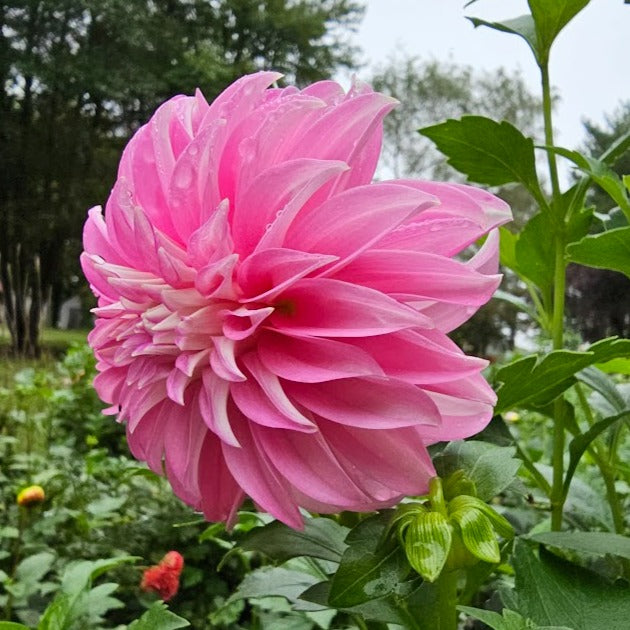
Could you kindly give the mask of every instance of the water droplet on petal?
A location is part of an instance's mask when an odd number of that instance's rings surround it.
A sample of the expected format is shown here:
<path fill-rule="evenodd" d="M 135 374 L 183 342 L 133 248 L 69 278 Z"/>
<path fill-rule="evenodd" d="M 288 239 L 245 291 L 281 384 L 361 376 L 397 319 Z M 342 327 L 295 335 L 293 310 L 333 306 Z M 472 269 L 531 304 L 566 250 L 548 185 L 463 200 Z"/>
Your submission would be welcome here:
<path fill-rule="evenodd" d="M 197 155 L 198 151 L 198 147 L 197 144 L 193 143 L 189 145 L 188 150 L 189 155 L 193 156 Z"/>
<path fill-rule="evenodd" d="M 193 182 L 194 176 L 194 171 L 191 165 L 184 163 L 182 163 L 176 170 L 174 174 L 174 184 L 177 188 L 184 189 L 188 189 Z"/>

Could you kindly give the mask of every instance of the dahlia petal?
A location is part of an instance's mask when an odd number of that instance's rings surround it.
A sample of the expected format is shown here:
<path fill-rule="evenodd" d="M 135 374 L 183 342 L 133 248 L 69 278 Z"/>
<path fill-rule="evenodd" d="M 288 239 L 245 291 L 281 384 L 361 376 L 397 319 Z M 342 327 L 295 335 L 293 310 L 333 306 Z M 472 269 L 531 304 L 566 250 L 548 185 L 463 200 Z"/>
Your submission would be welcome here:
<path fill-rule="evenodd" d="M 146 461 L 149 468 L 154 472 L 159 475 L 163 474 L 164 434 L 165 423 L 164 422 L 166 404 L 159 405 L 146 414 L 142 418 L 132 431 L 128 423 L 126 428 L 128 443 L 133 456 L 140 460 Z"/>
<path fill-rule="evenodd" d="M 328 160 L 296 159 L 279 164 L 263 171 L 252 181 L 243 194 L 237 196 L 232 224 L 232 232 L 236 249 L 243 257 L 252 252 L 264 236 L 266 231 L 270 231 L 277 219 L 279 224 L 272 235 L 274 242 L 279 243 L 280 224 L 288 225 L 293 217 L 318 188 L 331 178 L 349 168 L 344 162 Z M 263 246 L 269 247 L 270 239 Z"/>
<path fill-rule="evenodd" d="M 244 494 L 230 472 L 224 461 L 220 442 L 211 432 L 207 432 L 199 456 L 198 486 L 201 499 L 201 508 L 205 518 L 211 521 L 228 521 L 233 513 L 242 502 Z"/>
<path fill-rule="evenodd" d="M 354 98 L 347 99 L 321 117 L 302 135 L 294 139 L 293 147 L 287 153 L 286 160 L 289 156 L 312 157 L 323 159 L 341 159 L 353 166 L 352 160 L 360 154 L 362 148 L 368 142 L 372 133 L 376 134 L 381 120 L 397 103 L 396 99 L 374 92 L 359 95 Z M 355 185 L 370 182 L 373 173 L 364 172 L 365 181 L 356 181 Z"/>
<path fill-rule="evenodd" d="M 102 209 L 100 206 L 92 207 L 88 212 L 88 216 L 83 231 L 83 244 L 84 250 L 90 254 L 96 255 L 111 262 L 118 264 L 124 264 L 125 260 L 110 242 L 106 224 L 103 218 Z"/>
<path fill-rule="evenodd" d="M 467 263 L 469 267 L 481 273 L 488 274 L 497 274 L 499 263 L 499 230 L 492 230 L 479 250 Z"/>
<path fill-rule="evenodd" d="M 275 333 L 267 330 L 259 340 L 258 352 L 263 365 L 276 376 L 288 380 L 306 383 L 312 383 L 358 376 L 381 376 L 385 374 L 372 355 L 358 347 L 330 339 L 320 338 L 292 337 Z M 406 345 L 404 354 L 408 354 Z M 389 339 L 392 335 L 388 335 L 384 338 Z"/>
<path fill-rule="evenodd" d="M 321 422 L 320 427 L 325 438 L 335 453 L 347 462 L 347 467 L 362 472 L 364 489 L 372 494 L 374 501 L 386 501 L 390 499 L 393 491 L 399 495 L 421 495 L 426 493 L 429 479 L 435 475 L 435 470 L 427 451 L 422 437 L 426 427 L 413 427 L 384 431 L 369 430 L 328 422 Z M 391 491 L 384 493 L 384 488 Z"/>
<path fill-rule="evenodd" d="M 412 295 L 422 299 L 466 305 L 481 305 L 488 301 L 500 283 L 502 275 L 485 275 L 476 271 L 472 266 L 441 256 L 421 252 L 382 250 L 370 250 L 360 255 L 337 273 L 336 278 L 349 282 L 354 282 L 377 290 L 387 294 L 401 294 Z"/>
<path fill-rule="evenodd" d="M 405 330 L 393 334 L 353 339 L 347 341 L 368 356 L 374 357 L 387 376 L 415 384 L 427 384 L 447 381 L 476 374 L 487 365 L 487 361 L 466 355 L 442 333 L 433 330 L 418 332 L 411 330 Z M 264 359 L 263 350 L 261 346 L 261 355 Z M 437 339 L 438 334 L 444 339 Z"/>
<path fill-rule="evenodd" d="M 333 266 L 333 270 L 355 257 L 411 216 L 425 208 L 438 203 L 434 197 L 417 192 L 408 187 L 391 184 L 375 184 L 353 188 L 331 198 L 318 207 L 305 209 L 296 216 L 287 232 L 284 247 L 339 256 L 341 261 Z"/>
<path fill-rule="evenodd" d="M 214 149 L 220 135 L 225 133 L 224 121 L 220 120 L 204 128 L 187 147 L 174 165 L 168 191 L 168 200 L 172 213 L 172 221 L 176 231 L 182 242 L 186 242 L 192 233 L 204 223 L 221 201 L 219 194 L 216 162 L 218 158 Z"/>
<path fill-rule="evenodd" d="M 250 256 L 240 265 L 237 276 L 239 285 L 246 295 L 253 296 L 241 300 L 246 303 L 254 301 L 258 302 L 272 299 L 285 289 L 312 272 L 336 260 L 335 256 L 308 253 L 287 249 L 266 249 Z"/>
<path fill-rule="evenodd" d="M 229 381 L 237 381 L 246 380 L 246 377 L 237 365 L 235 352 L 236 342 L 221 336 L 215 336 L 211 338 L 214 348 L 210 355 L 210 363 L 213 370 L 219 377 Z"/>
<path fill-rule="evenodd" d="M 296 529 L 302 529 L 303 521 L 297 506 L 291 495 L 286 483 L 282 479 L 263 449 L 259 448 L 245 418 L 239 418 L 236 427 L 236 435 L 242 447 L 238 448 L 222 443 L 221 445 L 226 464 L 231 473 L 241 488 L 260 506 L 279 520 Z"/>
<path fill-rule="evenodd" d="M 320 432 L 308 434 L 291 431 L 270 430 L 264 427 L 253 426 L 252 429 L 261 447 L 277 469 L 291 484 L 301 492 L 315 500 L 330 507 L 336 507 L 363 503 L 373 500 L 355 482 L 351 476 L 361 476 L 361 471 L 348 467 L 350 471 L 344 468 Z"/>
<path fill-rule="evenodd" d="M 269 307 L 254 309 L 243 307 L 226 313 L 223 325 L 223 334 L 229 339 L 238 341 L 246 338 L 252 335 L 274 310 L 274 307 Z"/>
<path fill-rule="evenodd" d="M 312 421 L 301 412 L 290 399 L 285 392 L 277 376 L 265 368 L 258 357 L 253 353 L 248 353 L 241 358 L 249 371 L 257 382 L 271 404 L 285 417 L 292 422 L 294 428 L 298 428 L 303 427 L 302 430 L 315 430 L 315 426 Z"/>
<path fill-rule="evenodd" d="M 336 423 L 367 429 L 389 429 L 426 424 L 440 426 L 440 417 L 437 407 L 428 395 L 418 387 L 401 381 L 380 377 L 363 377 L 342 379 L 317 383 L 309 383 L 285 382 L 285 389 L 292 399 L 305 408 Z"/>
<path fill-rule="evenodd" d="M 239 447 L 239 443 L 234 434 L 227 411 L 228 398 L 230 393 L 230 386 L 228 382 L 218 377 L 209 370 L 204 370 L 202 377 L 203 386 L 200 391 L 198 401 L 201 415 L 208 428 L 224 442 Z"/>
<path fill-rule="evenodd" d="M 233 401 L 247 419 L 251 422 L 272 428 L 286 429 L 301 432 L 316 432 L 316 427 L 311 423 L 296 422 L 280 411 L 277 406 L 272 403 L 264 389 L 255 381 L 249 380 L 231 384 L 230 391 Z"/>
<path fill-rule="evenodd" d="M 200 269 L 211 263 L 224 258 L 233 253 L 233 243 L 230 226 L 228 221 L 229 205 L 228 200 L 222 200 L 209 218 L 197 229 L 191 234 L 188 244 L 186 262 L 189 266 Z"/>
<path fill-rule="evenodd" d="M 303 279 L 286 290 L 279 296 L 276 309 L 270 317 L 270 322 L 277 330 L 291 334 L 337 337 L 359 337 L 377 335 L 412 327 L 431 327 L 433 323 L 420 314 L 378 291 L 365 287 L 332 279 L 318 278 L 316 279 Z"/>

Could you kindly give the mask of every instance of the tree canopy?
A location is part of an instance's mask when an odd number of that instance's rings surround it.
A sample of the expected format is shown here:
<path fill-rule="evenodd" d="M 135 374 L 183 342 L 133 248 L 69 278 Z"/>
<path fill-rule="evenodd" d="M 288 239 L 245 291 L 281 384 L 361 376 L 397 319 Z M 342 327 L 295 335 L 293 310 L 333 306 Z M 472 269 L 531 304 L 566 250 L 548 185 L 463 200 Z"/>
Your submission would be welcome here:
<path fill-rule="evenodd" d="M 9 0 L 0 2 L 0 77 L 4 88 L 0 97 L 0 267 L 5 303 L 5 314 L 16 352 L 36 351 L 40 293 L 51 306 L 53 318 L 61 301 L 77 278 L 81 227 L 88 207 L 104 202 L 114 179 L 121 148 L 131 134 L 163 100 L 177 93 L 191 93 L 199 86 L 209 100 L 240 74 L 271 67 L 285 73 L 290 81 L 300 84 L 329 76 L 336 68 L 356 65 L 356 51 L 346 37 L 362 16 L 362 4 L 353 0 L 137 0 Z"/>

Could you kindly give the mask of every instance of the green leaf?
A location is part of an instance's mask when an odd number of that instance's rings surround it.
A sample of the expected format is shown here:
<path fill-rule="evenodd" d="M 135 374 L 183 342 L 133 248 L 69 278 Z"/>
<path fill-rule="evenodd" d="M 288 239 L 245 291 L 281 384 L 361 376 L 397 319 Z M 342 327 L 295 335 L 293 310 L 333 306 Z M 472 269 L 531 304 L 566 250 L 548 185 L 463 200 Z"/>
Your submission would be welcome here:
<path fill-rule="evenodd" d="M 9 622 L 0 621 L 0 630 L 30 630 L 29 627 L 19 623 Z"/>
<path fill-rule="evenodd" d="M 141 617 L 133 622 L 128 626 L 128 630 L 176 630 L 176 629 L 190 626 L 190 623 L 185 619 L 169 611 L 166 605 L 161 601 L 155 601 L 152 605 Z"/>
<path fill-rule="evenodd" d="M 559 154 L 573 162 L 575 165 L 587 175 L 611 197 L 624 213 L 630 220 L 630 202 L 628 198 L 628 194 L 621 178 L 616 172 L 612 170 L 605 161 L 583 155 L 576 151 L 572 151 L 559 147 L 545 147 L 549 150 Z"/>
<path fill-rule="evenodd" d="M 493 498 L 508 486 L 515 477 L 520 466 L 520 461 L 515 458 L 515 447 L 501 447 L 489 443 L 470 440 L 468 441 L 456 441 L 449 443 L 443 451 L 434 458 L 434 464 L 438 473 L 442 478 L 446 478 L 457 470 L 463 470 L 465 474 L 475 485 L 478 497 L 483 501 L 487 501 Z"/>
<path fill-rule="evenodd" d="M 603 372 L 608 373 L 630 374 L 630 358 L 627 359 L 620 358 L 600 363 L 596 364 L 596 367 Z"/>
<path fill-rule="evenodd" d="M 519 614 L 509 609 L 503 609 L 502 615 L 496 612 L 465 606 L 458 606 L 457 609 L 481 621 L 494 630 L 573 630 L 564 626 L 539 626 L 531 621 L 530 619 L 526 619 Z"/>
<path fill-rule="evenodd" d="M 565 625 L 575 630 L 608 630 L 620 628 L 620 621 L 630 618 L 630 588 L 616 584 L 611 584 L 598 576 L 575 565 L 562 560 L 541 549 L 539 558 L 525 542 L 517 540 L 514 556 L 515 582 L 519 613 L 541 625 Z"/>
<path fill-rule="evenodd" d="M 33 584 L 41 580 L 51 569 L 55 559 L 55 554 L 45 551 L 27 557 L 19 563 L 15 573 L 15 580 L 18 581 Z"/>
<path fill-rule="evenodd" d="M 389 525 L 391 514 L 383 513 L 363 520 L 350 532 L 346 540 L 349 546 L 342 558 L 341 563 L 332 580 L 329 602 L 330 606 L 337 608 L 352 607 L 377 598 L 383 597 L 395 591 L 409 569 L 404 553 L 397 544 L 382 540 Z"/>
<path fill-rule="evenodd" d="M 75 595 L 91 585 L 92 581 L 107 571 L 123 564 L 132 563 L 141 558 L 137 556 L 121 556 L 114 558 L 91 561 L 81 560 L 70 564 L 65 570 L 62 579 L 61 590 L 65 593 L 71 595 Z"/>
<path fill-rule="evenodd" d="M 513 19 L 500 22 L 488 22 L 475 18 L 469 18 L 475 26 L 486 26 L 493 29 L 517 35 L 525 39 L 534 54 L 538 65 L 542 67 L 548 63 L 550 49 L 555 39 L 564 27 L 588 4 L 590 0 L 529 0 L 531 15 L 526 15 Z"/>
<path fill-rule="evenodd" d="M 525 225 L 515 244 L 515 253 L 516 263 L 519 274 L 528 279 L 544 291 L 549 292 L 553 284 L 553 269 L 549 262 L 549 256 L 553 248 L 553 228 L 550 222 L 548 214 L 536 213 Z"/>
<path fill-rule="evenodd" d="M 630 226 L 608 230 L 599 234 L 586 236 L 579 241 L 568 246 L 567 252 L 571 261 L 587 266 L 618 271 L 630 277 Z"/>
<path fill-rule="evenodd" d="M 627 410 L 630 411 L 628 403 L 612 379 L 599 369 L 591 366 L 577 373 L 577 378 L 596 392 L 603 399 L 599 405 L 593 407 L 605 416 L 609 416 L 622 413 Z"/>
<path fill-rule="evenodd" d="M 613 338 L 602 340 L 590 346 L 587 351 L 577 352 L 566 350 L 556 350 L 541 358 L 531 355 L 517 360 L 498 370 L 495 376 L 496 381 L 501 384 L 497 390 L 498 398 L 494 413 L 501 413 L 515 407 L 528 405 L 543 406 L 549 403 L 576 382 L 575 373 L 590 365 L 630 354 L 630 340 Z"/>
<path fill-rule="evenodd" d="M 435 581 L 440 574 L 448 557 L 452 541 L 452 528 L 445 515 L 435 512 L 418 513 L 405 529 L 404 542 L 404 549 L 410 565 L 422 578 L 430 582 Z"/>
<path fill-rule="evenodd" d="M 258 551 L 281 563 L 293 557 L 304 556 L 314 557 L 339 563 L 348 545 L 344 542 L 349 530 L 343 526 L 330 519 L 324 518 L 305 519 L 305 525 L 302 531 L 295 530 L 277 521 L 271 523 L 263 527 L 251 530 L 239 544 L 241 548 L 247 551 Z"/>
<path fill-rule="evenodd" d="M 536 32 L 536 25 L 532 16 L 528 14 L 511 19 L 502 21 L 488 21 L 473 17 L 468 17 L 475 27 L 484 26 L 499 31 L 520 36 L 526 41 L 533 53 L 538 63 L 541 63 Z"/>
<path fill-rule="evenodd" d="M 589 0 L 527 0 L 536 26 L 539 55 L 544 62 L 548 59 L 550 49 L 554 41 L 563 28 L 583 9 L 589 4 Z"/>
<path fill-rule="evenodd" d="M 494 530 L 489 520 L 483 513 L 476 509 L 465 509 L 457 510 L 451 513 L 451 519 L 459 525 L 464 546 L 476 557 L 485 562 L 492 563 L 496 563 L 500 562 L 501 556 L 499 547 Z"/>
<path fill-rule="evenodd" d="M 248 574 L 225 604 L 230 604 L 239 599 L 265 597 L 282 597 L 293 603 L 297 601 L 301 593 L 318 582 L 320 578 L 304 572 L 280 567 L 271 567 L 267 566 L 255 570 Z"/>
<path fill-rule="evenodd" d="M 565 494 L 567 493 L 572 479 L 578 464 L 582 456 L 592 442 L 602 433 L 619 420 L 630 415 L 630 410 L 625 410 L 624 412 L 605 418 L 591 426 L 587 431 L 574 438 L 569 445 L 570 460 L 566 472 L 563 486 Z"/>
<path fill-rule="evenodd" d="M 389 623 L 403 625 L 404 621 L 401 617 L 396 605 L 390 596 L 385 598 L 375 599 L 356 606 L 339 608 L 340 611 L 355 615 L 359 615 L 368 620 L 383 623 Z M 300 597 L 303 600 L 314 603 L 323 607 L 329 606 L 331 584 L 330 580 L 316 584 L 305 591 Z"/>
<path fill-rule="evenodd" d="M 630 559 L 630 537 L 612 533 L 604 532 L 560 531 L 562 532 L 547 532 L 539 533 L 528 536 L 530 540 L 549 546 L 597 555 L 611 555 Z"/>
<path fill-rule="evenodd" d="M 470 181 L 495 186 L 516 182 L 523 184 L 541 205 L 546 205 L 538 181 L 535 166 L 534 145 L 532 140 L 526 137 L 515 127 L 506 121 L 498 122 L 488 118 L 477 116 L 465 116 L 458 120 L 450 119 L 445 122 L 419 130 L 420 133 L 433 141 L 439 150 L 447 156 L 449 164 L 466 175 Z"/>

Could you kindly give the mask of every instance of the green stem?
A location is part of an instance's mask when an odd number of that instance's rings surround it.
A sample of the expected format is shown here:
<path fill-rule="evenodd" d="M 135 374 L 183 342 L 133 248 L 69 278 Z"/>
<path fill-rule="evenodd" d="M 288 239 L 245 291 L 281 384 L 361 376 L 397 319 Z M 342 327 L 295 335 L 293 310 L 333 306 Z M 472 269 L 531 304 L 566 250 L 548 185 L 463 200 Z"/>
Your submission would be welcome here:
<path fill-rule="evenodd" d="M 564 418 L 564 399 L 561 395 L 554 402 L 554 422 L 552 462 L 553 472 L 552 485 L 550 498 L 551 504 L 551 530 L 556 531 L 561 529 L 562 524 L 564 500 L 563 484 L 564 470 L 565 433 Z M 563 234 L 557 234 L 555 241 L 554 303 L 552 327 L 553 350 L 563 348 L 564 328 L 564 311 L 565 297 L 566 265 L 564 255 L 564 241 Z"/>
<path fill-rule="evenodd" d="M 458 571 L 443 571 L 435 582 L 431 585 L 434 590 L 434 595 L 432 603 L 424 609 L 422 620 L 422 628 L 433 630 L 457 630 L 457 608 L 458 603 L 457 594 L 457 583 Z"/>
<path fill-rule="evenodd" d="M 543 109 L 545 136 L 545 144 L 550 148 L 554 146 L 552 118 L 552 103 L 550 82 L 548 64 L 544 64 L 540 66 L 542 83 L 543 103 Z M 547 156 L 553 196 L 556 199 L 560 194 L 559 180 L 555 153 L 551 151 L 547 151 Z"/>
<path fill-rule="evenodd" d="M 553 349 L 562 349 L 564 339 L 564 320 L 566 277 L 564 215 L 552 216 L 555 229 L 554 248 L 554 271 L 553 302 L 551 326 Z M 553 473 L 551 496 L 552 531 L 561 529 L 564 500 L 563 491 L 565 435 L 564 416 L 564 399 L 560 397 L 554 401 L 554 425 L 552 462 Z M 552 116 L 552 100 L 548 64 L 544 63 L 540 65 L 542 82 L 545 141 L 548 147 L 554 147 Z M 547 151 L 547 155 L 553 200 L 557 200 L 561 195 L 555 154 L 551 151 Z"/>

